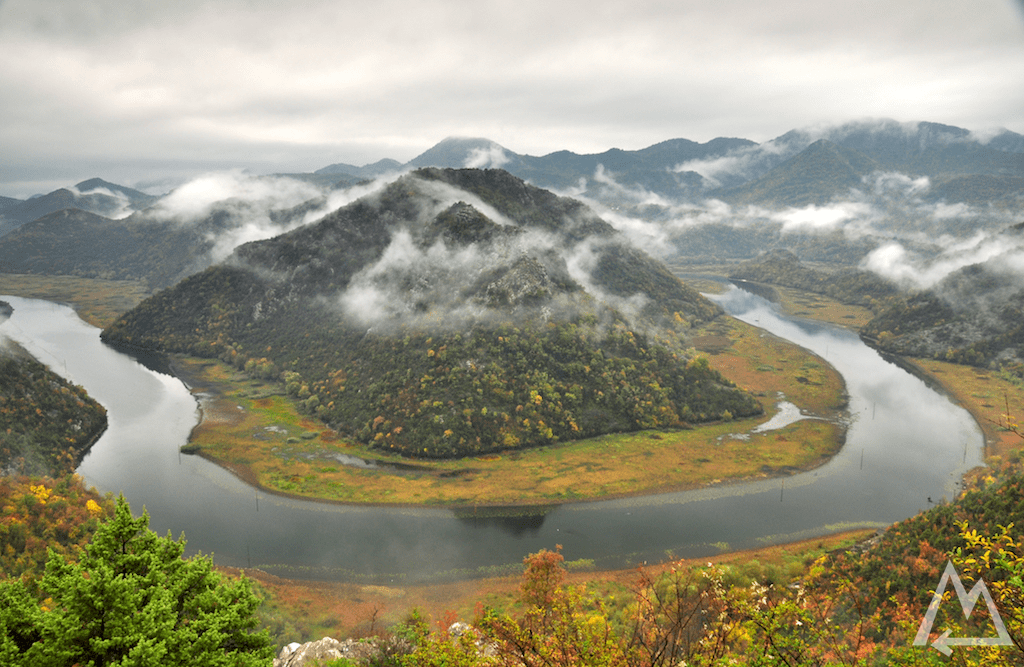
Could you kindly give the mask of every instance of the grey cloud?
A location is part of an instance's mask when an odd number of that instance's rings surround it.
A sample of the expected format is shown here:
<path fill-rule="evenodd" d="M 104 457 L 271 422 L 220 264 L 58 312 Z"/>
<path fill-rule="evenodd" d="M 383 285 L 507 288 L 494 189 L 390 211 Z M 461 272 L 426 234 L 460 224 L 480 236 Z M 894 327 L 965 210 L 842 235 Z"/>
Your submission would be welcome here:
<path fill-rule="evenodd" d="M 257 0 L 116 3 L 112 1 L 6 0 L 0 6 L 0 142 L 9 160 L 78 163 L 100 158 L 189 160 L 208 171 L 214 162 L 256 166 L 281 161 L 313 168 L 334 162 L 371 162 L 383 157 L 408 159 L 447 135 L 486 136 L 520 153 L 541 154 L 564 148 L 592 153 L 614 146 L 636 149 L 673 136 L 704 140 L 723 135 L 765 141 L 792 128 L 856 117 L 901 115 L 970 127 L 1003 126 L 1024 131 L 1024 28 L 1014 4 L 918 0 L 896 4 L 876 0 L 815 5 L 791 0 L 769 4 L 737 0 L 718 2 L 516 2 L 454 3 L 441 1 L 358 3 Z M 16 177 L 3 173 L 0 188 Z"/>

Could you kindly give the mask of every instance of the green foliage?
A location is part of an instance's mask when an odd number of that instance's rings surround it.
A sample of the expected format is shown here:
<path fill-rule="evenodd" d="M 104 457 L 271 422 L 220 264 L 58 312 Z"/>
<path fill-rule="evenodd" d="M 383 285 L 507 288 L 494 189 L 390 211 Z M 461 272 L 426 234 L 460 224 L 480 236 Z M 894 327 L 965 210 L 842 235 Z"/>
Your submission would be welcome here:
<path fill-rule="evenodd" d="M 107 428 L 106 411 L 86 394 L 83 388 L 71 384 L 33 359 L 6 355 L 0 350 L 0 469 L 17 470 L 25 474 L 54 475 L 69 472 L 75 468 L 94 441 Z"/>
<path fill-rule="evenodd" d="M 600 604 L 585 597 L 580 588 L 563 586 L 562 554 L 545 550 L 524 559 L 526 566 L 523 577 L 521 601 L 527 608 L 519 619 L 487 613 L 480 624 L 487 638 L 498 645 L 496 664 L 528 667 L 586 665 L 601 666 L 626 665 L 627 649 L 614 634 Z"/>
<path fill-rule="evenodd" d="M 0 621 L 4 634 L 0 649 L 8 665 L 265 665 L 273 656 L 267 633 L 255 633 L 255 610 L 259 603 L 245 578 L 228 584 L 212 571 L 212 560 L 202 557 L 183 559 L 184 541 L 159 537 L 148 528 L 148 515 L 134 519 L 124 498 L 117 500 L 113 518 L 99 527 L 77 564 L 52 550 L 40 588 L 46 598 L 38 606 L 30 601 L 26 587 L 19 581 L 0 583 L 0 598 L 6 602 Z"/>

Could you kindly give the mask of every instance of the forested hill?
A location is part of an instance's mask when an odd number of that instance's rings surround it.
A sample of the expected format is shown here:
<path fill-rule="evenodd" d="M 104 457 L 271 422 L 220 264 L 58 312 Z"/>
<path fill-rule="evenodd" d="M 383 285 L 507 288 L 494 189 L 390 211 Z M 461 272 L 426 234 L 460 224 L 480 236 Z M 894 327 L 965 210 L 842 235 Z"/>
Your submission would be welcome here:
<path fill-rule="evenodd" d="M 1024 378 L 1024 292 L 1017 266 L 1008 265 L 998 257 L 982 263 L 970 265 L 950 274 L 930 289 L 914 292 L 894 302 L 880 313 L 864 328 L 863 333 L 872 342 L 884 350 L 899 354 L 929 357 L 978 366 L 1000 367 Z M 1024 226 L 1019 225 L 1005 233 L 1011 235 L 1024 235 Z"/>
<path fill-rule="evenodd" d="M 880 303 L 891 299 L 899 294 L 899 288 L 893 283 L 873 273 L 853 268 L 844 268 L 829 272 L 814 269 L 801 262 L 795 254 L 787 250 L 774 249 L 755 259 L 738 264 L 728 275 L 732 279 L 764 283 L 799 289 L 826 295 L 843 302 L 871 307 L 879 307 Z"/>
<path fill-rule="evenodd" d="M 107 426 L 106 411 L 79 387 L 72 385 L 33 359 L 11 353 L 0 344 L 0 471 L 40 475 L 55 475 L 74 470 L 88 449 Z"/>
<path fill-rule="evenodd" d="M 669 426 L 761 412 L 757 402 L 685 352 L 688 326 L 717 317 L 721 310 L 671 275 L 667 268 L 636 249 L 583 204 L 531 186 L 501 170 L 419 169 L 314 223 L 273 239 L 242 245 L 230 259 L 146 300 L 104 332 L 106 342 L 218 357 L 269 377 L 281 377 L 309 411 L 334 426 L 378 447 L 421 456 L 447 456 L 531 446 L 610 432 Z"/>

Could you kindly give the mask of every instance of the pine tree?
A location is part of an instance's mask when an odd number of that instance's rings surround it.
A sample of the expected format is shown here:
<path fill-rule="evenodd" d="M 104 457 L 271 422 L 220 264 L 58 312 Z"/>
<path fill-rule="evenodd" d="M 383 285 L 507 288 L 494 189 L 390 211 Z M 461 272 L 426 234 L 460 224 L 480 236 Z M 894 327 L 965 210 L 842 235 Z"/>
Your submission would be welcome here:
<path fill-rule="evenodd" d="M 212 570 L 212 559 L 205 557 L 182 558 L 185 540 L 159 536 L 148 528 L 148 514 L 134 519 L 124 498 L 118 499 L 114 517 L 100 527 L 76 564 L 51 551 L 41 588 L 48 597 L 37 610 L 26 608 L 26 597 L 19 582 L 0 585 L 0 656 L 10 665 L 97 666 L 230 666 L 269 665 L 274 652 L 266 632 L 254 632 L 259 601 L 245 578 L 228 583 Z"/>

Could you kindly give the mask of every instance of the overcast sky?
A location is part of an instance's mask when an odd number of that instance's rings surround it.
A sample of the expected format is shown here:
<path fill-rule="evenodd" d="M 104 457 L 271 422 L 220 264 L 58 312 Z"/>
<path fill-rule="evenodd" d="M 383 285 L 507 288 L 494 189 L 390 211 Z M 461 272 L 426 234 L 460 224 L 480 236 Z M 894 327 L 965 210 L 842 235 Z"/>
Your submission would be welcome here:
<path fill-rule="evenodd" d="M 1024 0 L 665 0 L 373 0 L 0 0 L 0 195 L 23 197 L 95 176 L 150 189 L 199 172 L 229 168 L 269 171 L 311 171 L 338 161 L 361 165 L 386 157 L 406 161 L 449 135 L 487 137 L 518 153 L 541 155 L 564 148 L 581 153 L 640 148 L 677 136 L 702 142 L 725 135 L 763 142 L 794 128 L 868 118 L 942 122 L 978 131 L 1001 126 L 1024 134 Z"/>

